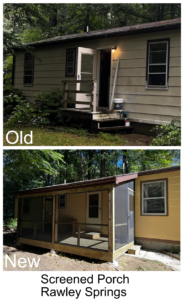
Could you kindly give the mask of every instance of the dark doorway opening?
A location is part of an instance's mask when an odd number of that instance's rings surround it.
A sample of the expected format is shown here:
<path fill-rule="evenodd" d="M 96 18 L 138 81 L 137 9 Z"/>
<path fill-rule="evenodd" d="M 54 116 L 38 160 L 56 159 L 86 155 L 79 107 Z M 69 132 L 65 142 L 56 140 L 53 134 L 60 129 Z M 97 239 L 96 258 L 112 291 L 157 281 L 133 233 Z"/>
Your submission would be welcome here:
<path fill-rule="evenodd" d="M 110 82 L 110 78 L 111 60 L 111 49 L 103 49 L 105 50 L 101 50 L 100 69 L 100 76 L 99 95 L 99 107 L 109 107 L 109 96 Z"/>

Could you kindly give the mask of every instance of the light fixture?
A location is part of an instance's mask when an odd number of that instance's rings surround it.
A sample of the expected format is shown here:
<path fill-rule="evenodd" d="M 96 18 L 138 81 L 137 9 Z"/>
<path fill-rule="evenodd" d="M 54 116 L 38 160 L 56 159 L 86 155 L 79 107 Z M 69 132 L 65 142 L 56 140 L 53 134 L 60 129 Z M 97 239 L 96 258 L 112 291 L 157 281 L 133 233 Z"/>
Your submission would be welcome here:
<path fill-rule="evenodd" d="M 112 53 L 114 53 L 117 48 L 118 47 L 112 47 Z"/>

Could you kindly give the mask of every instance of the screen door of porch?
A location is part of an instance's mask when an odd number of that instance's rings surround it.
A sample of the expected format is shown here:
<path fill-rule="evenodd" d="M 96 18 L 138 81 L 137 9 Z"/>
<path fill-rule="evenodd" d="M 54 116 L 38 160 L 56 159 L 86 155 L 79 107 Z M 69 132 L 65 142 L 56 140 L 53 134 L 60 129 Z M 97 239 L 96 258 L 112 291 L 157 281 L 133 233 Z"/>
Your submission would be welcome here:
<path fill-rule="evenodd" d="M 86 223 L 92 225 L 86 225 L 86 227 L 91 228 L 99 229 L 102 227 L 99 225 L 100 226 L 92 224 L 101 224 L 101 192 L 93 192 L 87 194 L 87 201 L 86 218 Z"/>
<path fill-rule="evenodd" d="M 96 80 L 97 78 L 96 70 L 97 58 L 97 50 L 88 48 L 84 48 L 80 47 L 78 49 L 77 71 L 77 80 Z M 76 96 L 76 101 L 80 101 L 89 102 L 91 101 L 90 91 L 89 93 L 77 93 Z M 92 83 L 77 83 L 76 90 L 92 91 L 93 86 Z M 90 109 L 90 105 L 76 104 L 76 108 L 83 108 Z"/>
<path fill-rule="evenodd" d="M 130 243 L 134 241 L 134 191 L 129 188 L 128 189 L 128 243 Z"/>

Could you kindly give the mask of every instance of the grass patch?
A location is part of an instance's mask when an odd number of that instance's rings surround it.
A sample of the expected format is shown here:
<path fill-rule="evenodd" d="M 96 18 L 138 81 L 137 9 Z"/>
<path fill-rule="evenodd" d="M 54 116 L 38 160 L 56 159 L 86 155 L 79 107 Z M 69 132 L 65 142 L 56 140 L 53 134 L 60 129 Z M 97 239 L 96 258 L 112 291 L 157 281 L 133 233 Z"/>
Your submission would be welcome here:
<path fill-rule="evenodd" d="M 11 145 L 13 146 L 72 146 L 118 146 L 116 145 L 123 146 L 128 142 L 124 140 L 123 136 L 116 134 L 103 133 L 101 132 L 97 134 L 90 134 L 87 130 L 83 129 L 79 129 L 63 127 L 60 127 L 52 129 L 46 128 L 24 127 L 19 126 L 12 128 L 8 127 L 5 123 L 4 128 L 3 142 L 4 146 L 11 146 L 6 140 L 6 135 L 8 131 L 16 131 L 20 135 L 20 131 L 22 131 L 24 136 L 32 131 L 33 133 L 33 144 L 26 145 L 26 143 L 20 144 L 20 139 L 16 144 Z M 16 137 L 14 133 L 9 135 L 9 141 L 14 143 Z"/>

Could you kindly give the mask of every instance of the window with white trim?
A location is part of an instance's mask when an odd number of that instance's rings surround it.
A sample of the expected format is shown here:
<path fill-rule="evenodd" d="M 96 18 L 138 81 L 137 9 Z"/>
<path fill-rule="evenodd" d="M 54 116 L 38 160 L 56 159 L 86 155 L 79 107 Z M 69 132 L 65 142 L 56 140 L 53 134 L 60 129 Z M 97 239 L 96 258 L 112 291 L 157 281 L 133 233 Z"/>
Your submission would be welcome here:
<path fill-rule="evenodd" d="M 143 182 L 142 185 L 142 215 L 167 215 L 167 199 L 166 184 L 166 180 L 159 180 L 161 181 Z"/>
<path fill-rule="evenodd" d="M 76 49 L 67 49 L 66 52 L 66 63 L 65 76 L 68 77 L 74 77 L 75 75 L 75 63 L 76 53 Z"/>
<path fill-rule="evenodd" d="M 166 40 L 148 41 L 148 51 L 147 60 L 148 58 L 147 65 L 147 88 L 168 88 L 168 80 L 169 60 L 169 41 L 168 39 Z"/>
<path fill-rule="evenodd" d="M 59 199 L 58 204 L 59 204 L 59 208 L 66 208 L 66 195 L 59 195 Z"/>

